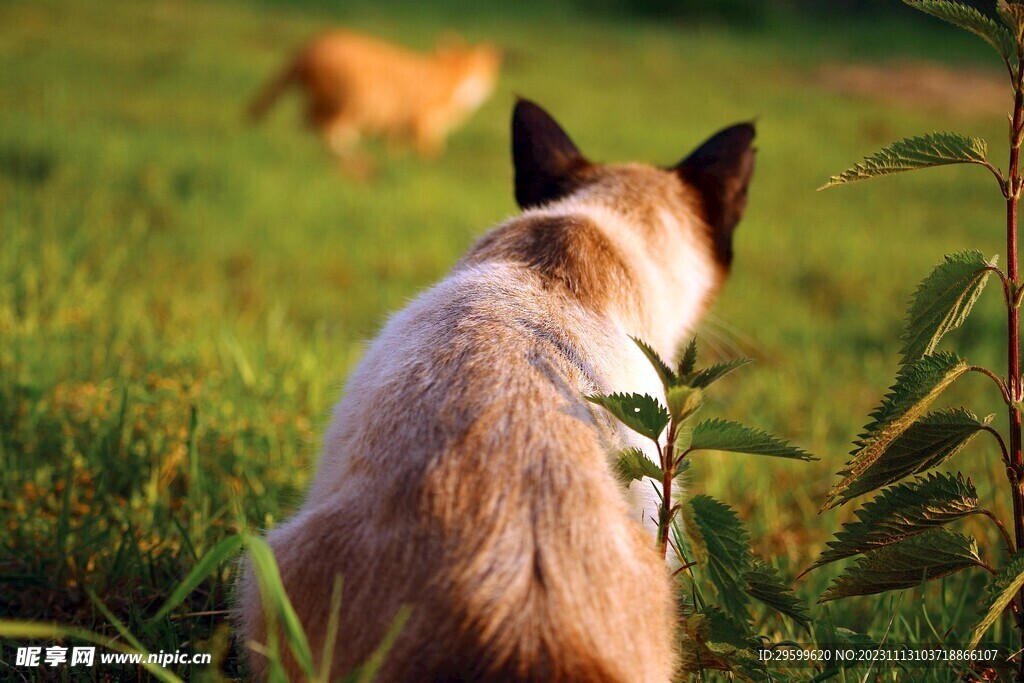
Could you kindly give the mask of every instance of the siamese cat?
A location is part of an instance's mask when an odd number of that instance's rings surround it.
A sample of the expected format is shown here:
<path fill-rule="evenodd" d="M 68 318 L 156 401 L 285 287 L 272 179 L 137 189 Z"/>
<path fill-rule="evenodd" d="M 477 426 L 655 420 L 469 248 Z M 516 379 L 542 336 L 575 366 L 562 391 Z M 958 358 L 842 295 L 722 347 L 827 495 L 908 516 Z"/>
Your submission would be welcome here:
<path fill-rule="evenodd" d="M 447 277 L 390 320 L 352 375 L 326 436 L 322 462 L 307 500 L 295 517 L 268 534 L 285 585 L 319 662 L 330 617 L 331 588 L 340 574 L 344 583 L 331 677 L 341 676 L 363 662 L 377 648 L 402 605 L 412 609 L 379 674 L 380 681 L 495 681 L 665 683 L 676 673 L 676 613 L 669 569 L 643 519 L 656 519 L 657 501 L 647 481 L 630 494 L 616 478 L 609 453 L 640 442 L 582 397 L 595 392 L 632 391 L 664 397 L 659 378 L 630 336 L 642 338 L 667 358 L 692 331 L 730 271 L 733 230 L 743 214 L 754 161 L 753 126 L 741 123 L 717 133 L 676 166 L 667 169 L 638 164 L 604 165 L 588 160 L 549 114 L 528 100 L 517 102 L 511 126 L 516 199 L 523 212 L 485 233 Z M 267 642 L 263 611 L 251 568 L 240 585 L 240 626 L 245 640 Z M 250 663 L 257 677 L 265 677 L 265 658 L 252 653 Z M 300 676 L 296 662 L 286 659 L 289 676 Z"/>
<path fill-rule="evenodd" d="M 305 91 L 307 123 L 318 131 L 332 151 L 341 157 L 350 154 L 363 135 L 379 135 L 393 139 L 411 140 L 421 156 L 434 156 L 442 150 L 446 136 L 488 99 L 498 80 L 501 58 L 498 50 L 489 45 L 439 47 L 433 54 L 420 54 L 372 37 L 346 30 L 337 30 L 320 36 L 301 49 L 280 74 L 267 84 L 250 106 L 249 114 L 252 120 L 260 119 L 289 85 L 298 85 Z"/>

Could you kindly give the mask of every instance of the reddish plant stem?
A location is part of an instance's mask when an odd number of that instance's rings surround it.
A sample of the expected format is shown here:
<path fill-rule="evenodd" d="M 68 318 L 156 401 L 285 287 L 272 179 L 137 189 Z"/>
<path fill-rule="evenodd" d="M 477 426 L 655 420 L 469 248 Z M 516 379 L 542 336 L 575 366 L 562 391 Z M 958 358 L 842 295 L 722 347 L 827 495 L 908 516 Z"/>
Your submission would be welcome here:
<path fill-rule="evenodd" d="M 1018 548 L 1024 541 L 1024 518 L 1021 514 L 1021 476 L 1024 472 L 1024 456 L 1021 443 L 1021 413 L 1015 403 L 1020 400 L 1019 310 L 1011 299 L 1008 303 L 1008 372 L 1007 385 L 1011 401 L 1009 408 L 1010 432 L 1010 455 L 1013 466 L 1015 515 L 1015 532 Z M 1024 93 L 1017 91 L 1011 133 L 1011 146 L 1007 200 L 1007 230 L 1008 278 L 1013 289 L 1016 289 L 1018 277 L 1017 248 L 1017 217 L 1018 193 L 1020 188 L 1019 167 L 1019 148 L 1018 139 L 1024 107 Z"/>
<path fill-rule="evenodd" d="M 1021 86 L 1021 77 L 1019 73 L 1015 85 L 1015 99 L 1010 134 L 1010 156 L 1006 197 L 1008 278 L 1013 297 L 1008 299 L 1008 369 L 1007 386 L 1011 400 L 1009 407 L 1010 453 L 1011 466 L 1008 470 L 1012 494 L 1016 548 L 1024 548 L 1024 490 L 1021 485 L 1024 478 L 1024 455 L 1022 451 L 1021 413 L 1018 404 L 1021 399 L 1019 331 L 1019 310 L 1015 304 L 1018 280 L 1017 239 L 1017 212 L 1021 183 L 1019 172 L 1019 157 L 1024 109 L 1024 91 Z M 1018 608 L 1016 612 L 1019 635 L 1024 647 L 1024 588 L 1017 595 Z M 1024 655 L 1018 661 L 1017 681 L 1024 681 Z M 1018 73 L 1023 71 L 1021 62 L 1018 58 Z"/>
<path fill-rule="evenodd" d="M 659 541 L 662 559 L 666 559 L 672 515 L 672 484 L 674 472 L 673 470 L 675 427 L 674 421 L 669 428 L 668 441 L 664 449 L 658 444 L 660 458 L 663 476 L 663 497 L 659 517 Z"/>

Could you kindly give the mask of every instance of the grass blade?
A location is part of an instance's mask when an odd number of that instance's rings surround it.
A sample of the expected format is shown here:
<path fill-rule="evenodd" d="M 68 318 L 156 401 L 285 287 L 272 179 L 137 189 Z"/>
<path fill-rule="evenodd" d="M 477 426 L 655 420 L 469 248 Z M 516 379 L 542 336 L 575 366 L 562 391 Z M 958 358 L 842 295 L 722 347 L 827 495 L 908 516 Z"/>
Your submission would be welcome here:
<path fill-rule="evenodd" d="M 279 569 L 270 547 L 264 539 L 254 536 L 248 536 L 244 542 L 249 551 L 263 604 L 274 623 L 268 618 L 267 629 L 269 638 L 280 624 L 291 653 L 308 678 L 315 678 L 316 670 L 311 649 L 300 620 L 288 597 L 280 575 Z"/>
<path fill-rule="evenodd" d="M 104 648 L 125 654 L 142 654 L 142 666 L 155 678 L 166 683 L 183 683 L 182 679 L 172 672 L 153 663 L 147 663 L 148 652 L 143 648 L 126 647 L 116 640 L 84 629 L 63 626 L 52 623 L 10 620 L 0 620 L 0 637 L 15 639 L 43 639 L 50 640 L 73 639 L 95 644 Z M 119 630 L 124 627 L 115 619 L 110 620 Z M 109 614 L 104 605 L 101 611 Z"/>
<path fill-rule="evenodd" d="M 164 618 L 168 613 L 176 607 L 222 563 L 237 552 L 243 546 L 244 538 L 240 535 L 234 535 L 224 539 L 208 552 L 203 557 L 192 569 L 186 577 L 174 590 L 168 599 L 152 619 L 154 621 Z"/>

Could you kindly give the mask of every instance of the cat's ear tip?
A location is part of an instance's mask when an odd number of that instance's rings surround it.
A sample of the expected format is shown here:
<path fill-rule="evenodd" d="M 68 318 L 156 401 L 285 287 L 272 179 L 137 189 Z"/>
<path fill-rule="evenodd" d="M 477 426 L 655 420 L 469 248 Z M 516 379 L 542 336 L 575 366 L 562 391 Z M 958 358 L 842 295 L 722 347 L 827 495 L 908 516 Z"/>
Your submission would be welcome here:
<path fill-rule="evenodd" d="M 536 102 L 517 93 L 515 96 L 515 103 L 513 109 L 513 117 L 527 116 L 536 113 L 541 113 L 546 114 L 543 108 L 539 106 Z"/>
<path fill-rule="evenodd" d="M 748 145 L 756 138 L 756 127 L 757 121 L 755 119 L 750 121 L 740 122 L 735 124 L 723 130 L 722 133 L 726 134 L 731 137 L 741 140 Z"/>

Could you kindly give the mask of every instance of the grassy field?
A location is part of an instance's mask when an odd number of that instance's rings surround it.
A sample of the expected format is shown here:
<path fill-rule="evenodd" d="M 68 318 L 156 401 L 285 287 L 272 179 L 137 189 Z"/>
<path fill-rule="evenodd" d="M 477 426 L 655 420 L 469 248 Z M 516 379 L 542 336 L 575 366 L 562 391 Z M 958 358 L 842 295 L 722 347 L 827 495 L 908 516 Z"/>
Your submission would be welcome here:
<path fill-rule="evenodd" d="M 975 169 L 944 169 L 816 194 L 825 179 L 891 139 L 945 128 L 987 137 L 1001 162 L 1006 134 L 1000 112 L 962 114 L 938 101 L 904 105 L 846 95 L 816 75 L 822 64 L 939 57 L 955 64 L 990 63 L 982 43 L 910 11 L 878 23 L 866 17 L 828 23 L 780 16 L 754 27 L 646 20 L 566 6 L 466 4 L 267 2 L 6 0 L 0 8 L 0 260 L 0 616 L 59 621 L 113 634 L 91 591 L 151 650 L 215 651 L 225 676 L 239 675 L 225 619 L 234 567 L 227 562 L 166 619 L 151 617 L 199 557 L 230 533 L 272 526 L 296 508 L 316 462 L 321 428 L 347 374 L 387 315 L 445 272 L 479 233 L 514 212 L 507 128 L 514 93 L 546 105 L 594 159 L 673 162 L 726 123 L 757 118 L 759 159 L 747 217 L 737 232 L 734 274 L 701 334 L 706 357 L 753 356 L 758 364 L 721 384 L 711 410 L 782 434 L 822 457 L 813 465 L 711 455 L 694 466 L 695 486 L 735 505 L 750 527 L 757 551 L 791 577 L 807 567 L 849 510 L 816 513 L 855 436 L 895 371 L 903 305 L 916 283 L 944 253 L 970 247 L 1002 255 L 1001 201 L 990 177 Z M 380 169 L 370 182 L 340 175 L 316 139 L 299 128 L 294 97 L 257 128 L 242 123 L 244 104 L 296 44 L 331 24 L 344 24 L 425 49 L 447 30 L 500 45 L 509 55 L 498 92 L 433 162 L 370 145 Z M 976 615 L 972 586 L 983 577 L 963 574 L 905 594 L 849 600 L 815 608 L 838 624 L 897 642 L 945 637 L 958 643 Z M 995 287 L 953 344 L 971 360 L 1001 368 L 1003 323 Z M 992 442 L 978 440 L 955 463 L 973 476 L 996 512 L 1009 516 Z M 970 379 L 947 398 L 993 413 L 1000 404 L 982 379 Z M 814 602 L 837 570 L 826 568 L 794 584 L 798 595 Z M 790 625 L 771 618 L 758 626 L 771 637 L 802 639 Z M 18 680 L 6 642 L 0 656 L 0 680 Z M 997 557 L 989 527 L 962 524 L 980 535 L 987 558 Z M 905 680 L 944 680 L 942 672 L 915 670 Z M 1009 643 L 1008 628 L 998 624 L 990 637 Z M 117 678 L 123 674 L 108 668 L 88 675 Z"/>

